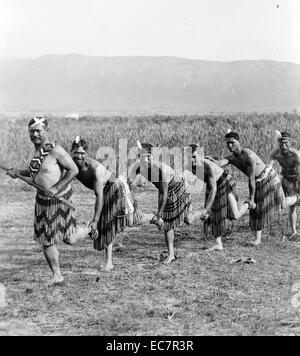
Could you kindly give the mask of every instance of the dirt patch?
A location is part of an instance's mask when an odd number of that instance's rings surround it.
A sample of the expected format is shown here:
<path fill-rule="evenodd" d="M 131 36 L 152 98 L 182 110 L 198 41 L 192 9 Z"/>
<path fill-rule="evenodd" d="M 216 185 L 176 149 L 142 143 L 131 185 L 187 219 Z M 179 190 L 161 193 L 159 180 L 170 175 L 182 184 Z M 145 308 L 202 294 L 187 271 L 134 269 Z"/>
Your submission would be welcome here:
<path fill-rule="evenodd" d="M 252 237 L 248 227 L 248 216 L 233 226 L 231 235 L 224 243 L 224 252 L 209 253 L 200 249 L 210 241 L 210 235 L 204 235 L 201 223 L 182 227 L 176 231 L 175 243 L 178 260 L 167 267 L 160 262 L 160 257 L 165 248 L 163 234 L 151 225 L 126 230 L 118 239 L 123 242 L 123 247 L 114 253 L 115 269 L 109 274 L 103 272 L 105 254 L 94 251 L 90 240 L 82 241 L 75 246 L 60 245 L 61 265 L 65 278 L 65 284 L 48 288 L 46 284 L 51 275 L 39 246 L 31 241 L 32 231 L 33 192 L 5 191 L 0 210 L 0 239 L 1 283 L 6 287 L 7 308 L 0 308 L 0 335 L 179 335 L 299 335 L 299 310 L 292 306 L 292 287 L 299 279 L 299 250 L 294 244 L 282 240 L 284 230 L 288 229 L 286 214 L 274 218 L 274 223 L 264 231 L 264 244 L 258 248 L 247 247 L 247 243 Z M 93 211 L 93 197 L 79 190 L 75 197 L 75 203 L 79 208 L 77 212 L 79 221 L 89 221 Z M 148 213 L 155 209 L 158 195 L 154 189 L 137 192 L 141 208 Z M 257 263 L 230 263 L 234 259 L 252 257 Z M 201 199 L 196 194 L 195 200 L 200 206 Z"/>

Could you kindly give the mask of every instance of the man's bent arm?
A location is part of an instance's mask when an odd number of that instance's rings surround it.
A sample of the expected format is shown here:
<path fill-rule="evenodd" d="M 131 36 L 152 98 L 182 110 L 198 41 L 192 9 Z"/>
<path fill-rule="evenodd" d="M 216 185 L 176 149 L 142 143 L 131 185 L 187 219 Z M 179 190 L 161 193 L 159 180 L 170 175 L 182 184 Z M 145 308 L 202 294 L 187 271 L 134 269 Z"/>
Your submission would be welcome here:
<path fill-rule="evenodd" d="M 62 168 L 66 171 L 65 175 L 59 180 L 52 189 L 55 188 L 59 192 L 63 190 L 77 175 L 79 171 L 76 165 L 72 159 L 69 155 L 63 148 L 59 146 L 55 146 L 53 150 L 53 154 L 54 158 L 56 158 L 59 165 Z"/>
<path fill-rule="evenodd" d="M 229 157 L 224 157 L 224 158 L 220 160 L 216 160 L 212 157 L 211 156 L 207 156 L 206 158 L 216 164 L 222 168 L 228 165 L 230 162 L 228 158 Z"/>
<path fill-rule="evenodd" d="M 295 164 L 296 164 L 295 171 L 297 178 L 298 185 L 300 188 L 300 156 L 298 153 L 297 156 Z"/>
<path fill-rule="evenodd" d="M 255 173 L 255 169 L 256 163 L 255 158 L 250 156 L 249 159 L 250 159 L 248 163 L 248 174 L 249 183 L 248 181 L 249 189 L 249 200 L 253 202 L 254 202 L 255 192 L 256 188 Z"/>

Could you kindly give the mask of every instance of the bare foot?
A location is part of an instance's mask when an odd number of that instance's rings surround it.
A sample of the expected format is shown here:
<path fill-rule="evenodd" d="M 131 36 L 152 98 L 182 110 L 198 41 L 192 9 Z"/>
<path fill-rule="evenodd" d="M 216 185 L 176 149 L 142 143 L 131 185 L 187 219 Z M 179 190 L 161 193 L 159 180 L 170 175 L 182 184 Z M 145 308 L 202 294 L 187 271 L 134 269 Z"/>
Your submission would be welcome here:
<path fill-rule="evenodd" d="M 214 251 L 221 251 L 223 250 L 223 246 L 219 244 L 216 244 L 206 250 L 207 251 L 209 252 Z"/>
<path fill-rule="evenodd" d="M 169 264 L 176 260 L 176 257 L 174 256 L 168 256 L 163 263 L 165 264 Z"/>
<path fill-rule="evenodd" d="M 51 286 L 63 283 L 64 281 L 64 279 L 62 275 L 56 275 L 58 276 L 54 276 L 48 283 L 49 286 Z"/>
<path fill-rule="evenodd" d="M 64 240 L 64 244 L 65 243 L 69 245 L 73 245 L 77 243 L 77 242 L 85 239 L 89 237 L 88 232 L 89 234 L 89 230 L 88 226 L 79 226 L 76 228 L 76 232 Z"/>
<path fill-rule="evenodd" d="M 138 226 L 142 225 L 149 224 L 152 219 L 153 219 L 154 215 L 152 214 L 148 214 L 144 213 L 142 218 L 136 222 L 133 226 Z"/>
<path fill-rule="evenodd" d="M 104 271 L 107 272 L 111 272 L 113 269 L 114 268 L 112 263 L 107 263 L 104 268 Z"/>

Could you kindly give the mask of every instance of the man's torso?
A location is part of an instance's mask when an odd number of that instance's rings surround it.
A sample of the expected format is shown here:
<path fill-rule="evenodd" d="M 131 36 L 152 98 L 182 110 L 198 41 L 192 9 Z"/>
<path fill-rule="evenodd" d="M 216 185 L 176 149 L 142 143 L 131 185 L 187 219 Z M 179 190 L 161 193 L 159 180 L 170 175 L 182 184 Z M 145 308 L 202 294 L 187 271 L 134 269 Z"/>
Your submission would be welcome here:
<path fill-rule="evenodd" d="M 265 164 L 264 163 L 261 159 L 256 153 L 249 149 L 246 148 L 242 150 L 241 155 L 237 156 L 233 154 L 230 156 L 229 161 L 232 164 L 240 170 L 246 175 L 249 177 L 250 159 L 250 154 L 255 160 L 255 177 L 258 178 L 265 168 Z"/>
<path fill-rule="evenodd" d="M 89 189 L 94 190 L 95 182 L 97 178 L 96 173 L 97 169 L 101 176 L 101 180 L 104 187 L 111 175 L 111 174 L 103 165 L 95 160 L 88 158 L 86 161 L 87 165 L 88 165 L 87 169 L 81 170 L 80 169 L 79 173 L 76 178 L 86 187 Z"/>
<path fill-rule="evenodd" d="M 63 175 L 64 171 L 59 165 L 57 160 L 54 156 L 53 153 L 54 147 L 52 150 L 45 159 L 42 164 L 40 168 L 38 173 L 34 179 L 34 182 L 45 189 L 49 189 L 56 185 L 59 181 Z"/>
<path fill-rule="evenodd" d="M 291 150 L 288 155 L 283 155 L 279 150 L 275 152 L 274 157 L 278 162 L 282 168 L 283 174 L 290 175 L 296 175 L 297 173 L 296 169 L 299 159 L 298 153 L 296 150 L 292 149 Z"/>

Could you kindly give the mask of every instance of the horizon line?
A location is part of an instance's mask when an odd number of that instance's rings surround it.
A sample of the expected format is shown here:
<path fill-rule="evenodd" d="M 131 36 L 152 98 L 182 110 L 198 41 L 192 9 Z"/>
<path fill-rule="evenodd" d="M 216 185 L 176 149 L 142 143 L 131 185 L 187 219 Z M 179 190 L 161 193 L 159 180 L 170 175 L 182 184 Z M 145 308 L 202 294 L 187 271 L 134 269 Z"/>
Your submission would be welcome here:
<path fill-rule="evenodd" d="M 107 55 L 91 55 L 79 53 L 63 53 L 65 54 L 57 53 L 49 53 L 41 55 L 30 57 L 26 56 L 22 57 L 22 56 L 18 57 L 14 56 L 0 56 L 0 61 L 3 60 L 37 60 L 46 57 L 65 57 L 76 56 L 80 57 L 101 58 L 146 58 L 159 59 L 166 58 L 183 60 L 190 61 L 214 62 L 223 63 L 246 62 L 259 62 L 257 61 L 266 62 L 290 63 L 293 64 L 300 65 L 300 62 L 296 62 L 291 60 L 281 60 L 261 58 L 259 59 L 245 59 L 223 60 L 215 60 L 196 58 L 181 57 L 169 55 L 155 55 L 157 56 L 149 55 L 113 55 L 115 56 Z"/>

